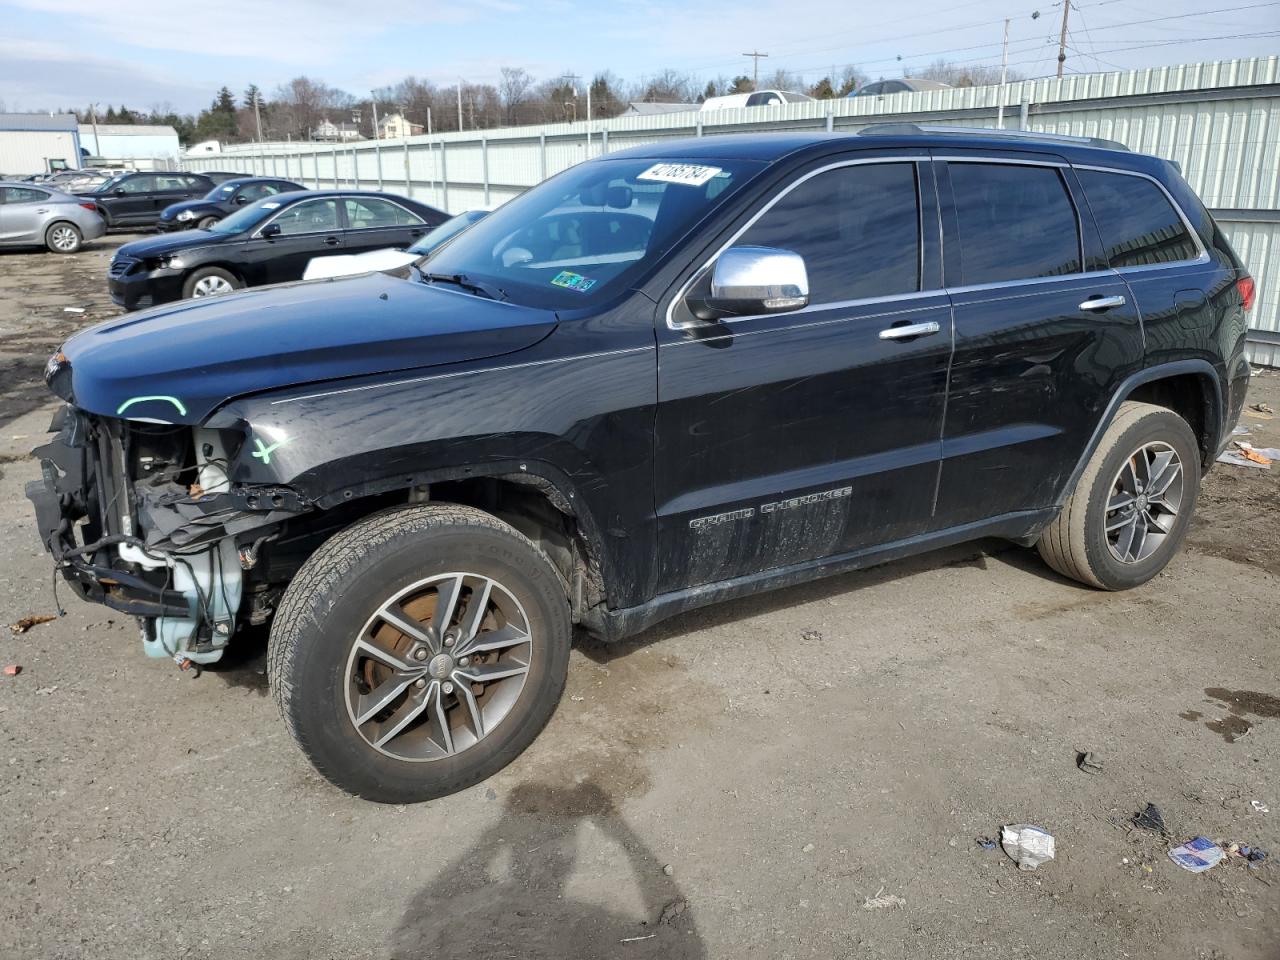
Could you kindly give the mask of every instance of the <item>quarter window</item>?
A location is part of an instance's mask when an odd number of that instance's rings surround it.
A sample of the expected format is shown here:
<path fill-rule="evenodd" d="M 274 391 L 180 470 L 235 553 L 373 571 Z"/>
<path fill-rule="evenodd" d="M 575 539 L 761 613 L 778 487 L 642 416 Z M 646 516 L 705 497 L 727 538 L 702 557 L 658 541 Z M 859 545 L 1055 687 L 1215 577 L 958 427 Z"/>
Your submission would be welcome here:
<path fill-rule="evenodd" d="M 1111 267 L 1137 266 L 1196 259 L 1199 251 L 1184 223 L 1163 192 L 1156 184 L 1142 177 L 1081 169 L 1078 174 L 1102 238 L 1105 254 Z"/>
<path fill-rule="evenodd" d="M 995 283 L 1071 274 L 1081 272 L 1080 239 L 1076 212 L 1057 167 L 1045 166 L 975 163 L 950 163 L 949 168 L 959 232 L 962 285 Z"/>
<path fill-rule="evenodd" d="M 421 224 L 423 221 L 398 205 L 378 198 L 346 198 L 345 205 L 349 229 L 369 229 Z"/>
<path fill-rule="evenodd" d="M 813 176 L 788 192 L 743 234 L 734 245 L 774 247 L 799 253 L 805 261 L 810 287 L 810 303 L 818 304 L 897 295 L 919 290 L 920 220 L 916 175 L 913 163 L 876 163 L 841 167 Z"/>
<path fill-rule="evenodd" d="M 307 201 L 293 206 L 280 215 L 272 222 L 280 225 L 280 235 L 293 235 L 338 230 L 337 204 L 333 198 Z"/>

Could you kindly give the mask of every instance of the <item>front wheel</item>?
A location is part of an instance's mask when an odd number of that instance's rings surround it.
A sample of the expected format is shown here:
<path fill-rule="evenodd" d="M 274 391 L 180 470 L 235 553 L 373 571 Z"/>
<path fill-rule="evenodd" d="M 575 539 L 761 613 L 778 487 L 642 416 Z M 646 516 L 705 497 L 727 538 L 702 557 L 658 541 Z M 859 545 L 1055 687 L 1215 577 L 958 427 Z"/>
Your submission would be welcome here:
<path fill-rule="evenodd" d="M 1041 556 L 1054 570 L 1073 579 L 1105 590 L 1123 590 L 1148 582 L 1168 564 L 1186 536 L 1200 485 L 1200 455 L 1196 438 L 1188 423 L 1171 409 L 1127 400 L 1111 423 L 1058 517 L 1046 528 L 1037 544 Z"/>
<path fill-rule="evenodd" d="M 204 231 L 209 229 L 218 222 L 220 218 L 213 216 L 206 216 L 199 220 L 197 224 L 197 229 Z"/>
<path fill-rule="evenodd" d="M 418 802 L 457 792 L 494 774 L 524 751 L 550 719 L 565 685 L 571 638 L 568 604 L 562 583 L 546 555 L 509 525 L 474 508 L 441 503 L 392 509 L 367 518 L 338 533 L 311 556 L 293 579 L 275 616 L 270 639 L 270 682 L 279 708 L 295 740 L 318 771 L 341 789 L 376 802 Z"/>
<path fill-rule="evenodd" d="M 209 297 L 221 295 L 232 292 L 241 286 L 239 279 L 227 270 L 216 267 L 205 267 L 194 271 L 184 280 L 183 293 L 184 299 Z"/>

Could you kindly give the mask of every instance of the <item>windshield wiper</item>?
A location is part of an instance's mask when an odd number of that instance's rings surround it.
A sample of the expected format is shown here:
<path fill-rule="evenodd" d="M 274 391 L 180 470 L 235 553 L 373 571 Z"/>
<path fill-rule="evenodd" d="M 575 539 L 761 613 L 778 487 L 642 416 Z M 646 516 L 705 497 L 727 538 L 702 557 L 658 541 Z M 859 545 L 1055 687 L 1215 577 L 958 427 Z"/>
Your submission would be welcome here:
<path fill-rule="evenodd" d="M 470 279 L 464 274 L 450 274 L 425 272 L 419 269 L 422 279 L 427 282 L 441 282 L 453 284 L 462 288 L 500 302 L 505 302 L 509 299 L 504 290 L 494 285 Z"/>

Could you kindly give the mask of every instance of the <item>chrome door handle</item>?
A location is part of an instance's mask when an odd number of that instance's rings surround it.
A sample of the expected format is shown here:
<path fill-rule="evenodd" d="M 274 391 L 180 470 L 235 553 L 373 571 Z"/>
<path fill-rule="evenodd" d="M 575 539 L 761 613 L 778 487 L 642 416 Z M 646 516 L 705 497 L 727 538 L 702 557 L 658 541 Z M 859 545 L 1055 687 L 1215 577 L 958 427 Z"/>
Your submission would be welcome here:
<path fill-rule="evenodd" d="M 339 238 L 331 236 L 325 238 L 324 243 L 328 246 L 337 246 L 340 242 Z"/>
<path fill-rule="evenodd" d="M 941 328 L 937 321 L 930 321 L 921 323 L 891 327 L 879 331 L 879 340 L 897 340 L 906 339 L 934 334 L 939 332 Z"/>
<path fill-rule="evenodd" d="M 1078 309 L 1085 311 L 1099 311 L 1122 306 L 1126 304 L 1126 298 L 1121 295 L 1113 295 L 1115 296 L 1095 297 L 1086 300 L 1079 305 Z"/>

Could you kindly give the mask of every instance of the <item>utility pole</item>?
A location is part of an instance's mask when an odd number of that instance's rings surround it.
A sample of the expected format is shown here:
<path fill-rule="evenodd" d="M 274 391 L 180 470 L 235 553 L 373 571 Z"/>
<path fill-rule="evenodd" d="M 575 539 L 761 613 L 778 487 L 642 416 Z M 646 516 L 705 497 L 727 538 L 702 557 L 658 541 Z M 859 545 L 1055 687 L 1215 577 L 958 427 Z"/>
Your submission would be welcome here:
<path fill-rule="evenodd" d="M 753 58 L 753 89 L 758 89 L 758 64 L 760 58 L 766 58 L 770 55 L 767 53 L 763 53 L 753 50 L 753 52 L 741 54 L 745 57 Z"/>
<path fill-rule="evenodd" d="M 1003 121 L 1006 77 L 1007 75 L 1009 30 L 1011 19 L 1006 17 L 1004 21 L 1002 48 L 1002 59 L 1000 79 L 999 102 L 997 114 L 997 129 L 1003 129 Z"/>
<path fill-rule="evenodd" d="M 256 92 L 253 105 L 254 107 L 258 143 L 263 141 L 260 111 L 261 94 Z"/>
<path fill-rule="evenodd" d="M 1060 35 L 1059 48 L 1057 60 L 1057 78 L 1062 78 L 1066 56 L 1065 50 L 1068 25 L 1068 16 L 1071 5 L 1071 0 L 1063 0 L 1063 14 Z"/>
<path fill-rule="evenodd" d="M 463 80 L 459 77 L 457 89 L 457 103 L 459 131 L 463 131 L 463 116 L 462 93 Z"/>

